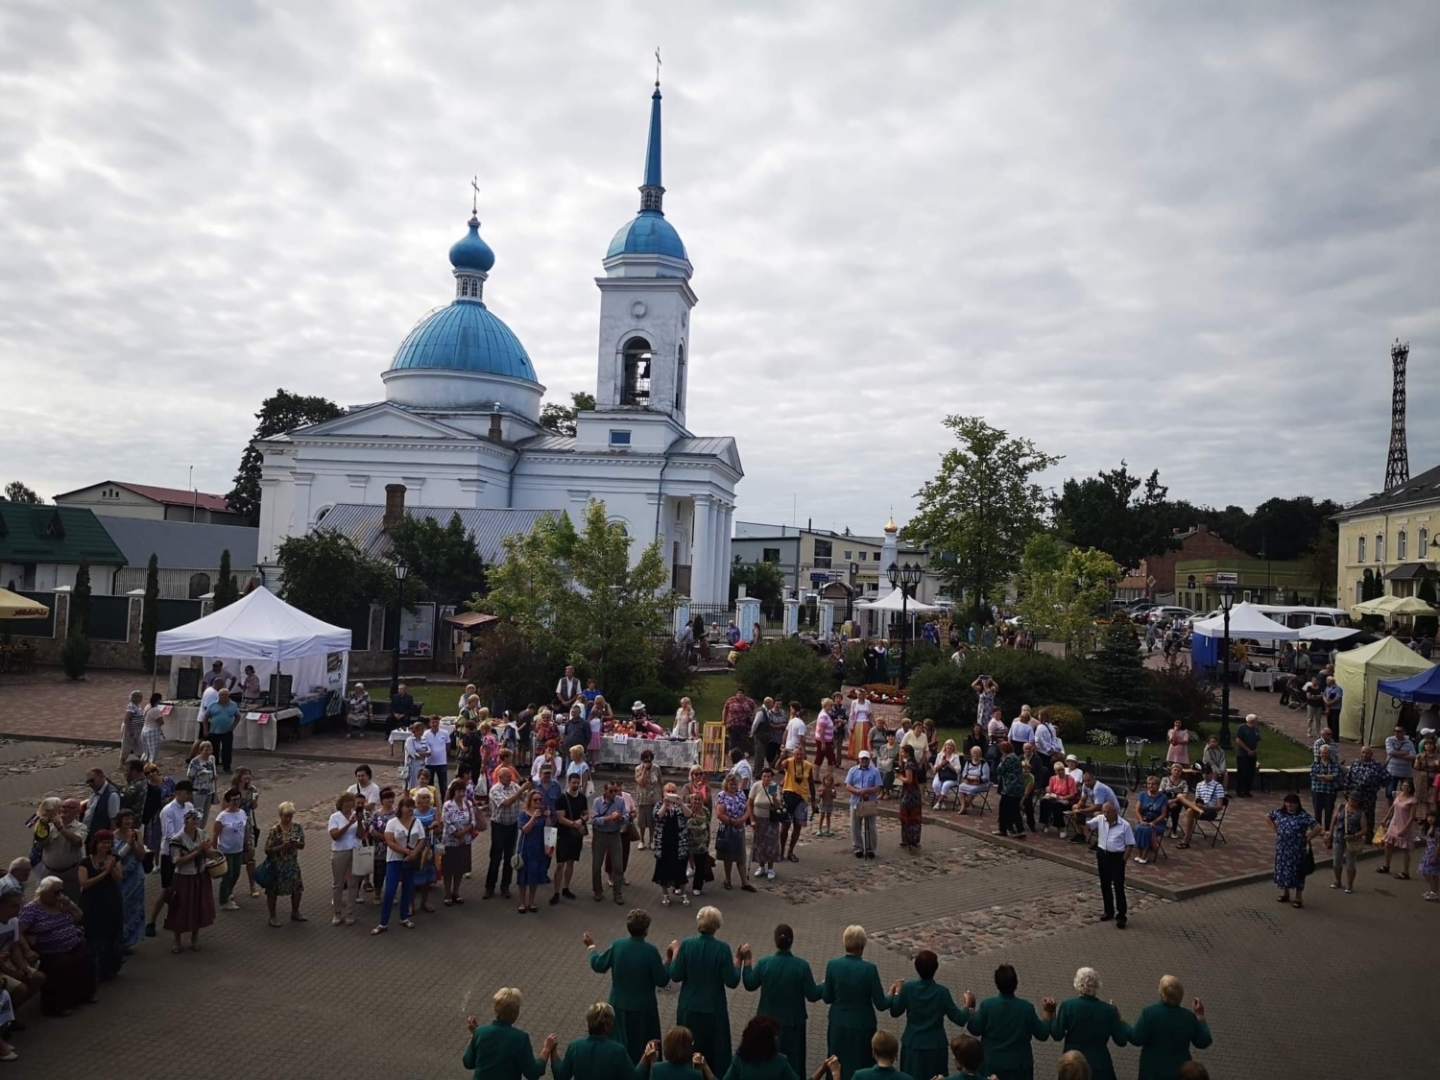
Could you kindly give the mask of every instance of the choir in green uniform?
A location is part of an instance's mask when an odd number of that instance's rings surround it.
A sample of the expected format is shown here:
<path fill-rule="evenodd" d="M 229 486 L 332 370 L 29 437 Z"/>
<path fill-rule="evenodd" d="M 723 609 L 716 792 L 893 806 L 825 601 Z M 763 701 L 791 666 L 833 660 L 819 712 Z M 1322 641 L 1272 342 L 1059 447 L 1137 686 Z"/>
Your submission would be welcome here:
<path fill-rule="evenodd" d="M 599 974 L 610 972 L 612 984 L 608 1000 L 615 1013 L 614 1038 L 624 1045 L 633 1064 L 638 1064 L 648 1044 L 662 1036 L 655 990 L 669 985 L 670 976 L 658 949 L 646 940 L 651 921 L 650 916 L 642 909 L 632 909 L 627 917 L 628 938 L 616 940 L 607 950 L 597 951 L 593 938 L 587 933 L 585 937 L 591 969 Z"/>
<path fill-rule="evenodd" d="M 809 963 L 791 953 L 794 935 L 792 928 L 783 923 L 776 928 L 774 937 L 776 952 L 754 964 L 746 946 L 742 946 L 741 955 L 743 985 L 747 991 L 761 990 L 756 1015 L 774 1018 L 778 1026 L 778 1048 L 798 1075 L 803 1077 L 806 1071 L 807 1003 L 820 1001 L 822 994 L 822 986 L 815 982 Z"/>
<path fill-rule="evenodd" d="M 670 980 L 681 984 L 675 1023 L 691 1030 L 697 1050 L 713 1070 L 722 1076 L 729 1066 L 731 1057 L 731 1042 L 728 1001 L 725 990 L 740 985 L 740 973 L 729 947 L 714 936 L 723 922 L 719 909 L 707 905 L 697 913 L 697 934 L 681 942 L 672 942 L 667 955 Z"/>
<path fill-rule="evenodd" d="M 840 1080 L 851 1080 L 857 1071 L 874 1064 L 870 1041 L 877 1028 L 876 1012 L 890 1008 L 891 1000 L 885 992 L 875 965 L 862 957 L 868 936 L 862 926 L 851 925 L 843 932 L 844 956 L 831 960 L 827 965 L 822 994 L 823 1001 L 830 1006 L 827 1030 L 827 1052 L 839 1060 L 841 1072 Z"/>
<path fill-rule="evenodd" d="M 918 1080 L 931 1080 L 946 1073 L 948 1058 L 948 1042 L 944 1026 L 946 1018 L 962 1028 L 968 1023 L 973 1005 L 973 995 L 966 1000 L 966 1007 L 957 1007 L 948 988 L 934 979 L 939 965 L 936 953 L 925 949 L 916 955 L 914 965 L 919 978 L 892 986 L 891 1016 L 907 1015 L 908 1019 L 901 1041 L 900 1071 Z"/>

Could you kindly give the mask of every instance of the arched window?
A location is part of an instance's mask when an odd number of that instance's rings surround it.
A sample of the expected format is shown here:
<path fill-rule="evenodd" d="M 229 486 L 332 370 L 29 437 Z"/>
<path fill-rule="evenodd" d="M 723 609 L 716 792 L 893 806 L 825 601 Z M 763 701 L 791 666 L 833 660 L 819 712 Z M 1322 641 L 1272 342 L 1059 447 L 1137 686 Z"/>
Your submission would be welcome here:
<path fill-rule="evenodd" d="M 1407 541 L 1408 539 L 1406 530 L 1399 530 L 1397 537 L 1397 560 L 1403 561 L 1407 556 Z"/>
<path fill-rule="evenodd" d="M 1423 527 L 1419 530 L 1418 537 L 1418 548 L 1417 558 L 1421 561 L 1425 561 L 1429 559 L 1428 550 L 1430 541 L 1428 528 Z"/>
<path fill-rule="evenodd" d="M 678 347 L 677 354 L 675 408 L 678 412 L 684 409 L 684 401 L 686 370 L 686 362 L 685 347 L 682 342 Z"/>
<path fill-rule="evenodd" d="M 621 405 L 646 408 L 650 405 L 651 371 L 653 351 L 649 342 L 643 338 L 637 337 L 627 340 L 623 350 L 623 376 L 624 380 Z"/>
<path fill-rule="evenodd" d="M 1366 537 L 1362 535 L 1357 538 L 1357 562 L 1363 564 L 1366 560 Z"/>
<path fill-rule="evenodd" d="M 211 591 L 211 580 L 209 575 L 205 573 L 196 573 L 191 575 L 189 584 L 188 593 L 190 599 L 198 599 Z"/>
<path fill-rule="evenodd" d="M 1374 561 L 1382 564 L 1385 560 L 1385 550 L 1384 543 L 1385 539 L 1383 534 L 1376 534 L 1374 548 Z"/>

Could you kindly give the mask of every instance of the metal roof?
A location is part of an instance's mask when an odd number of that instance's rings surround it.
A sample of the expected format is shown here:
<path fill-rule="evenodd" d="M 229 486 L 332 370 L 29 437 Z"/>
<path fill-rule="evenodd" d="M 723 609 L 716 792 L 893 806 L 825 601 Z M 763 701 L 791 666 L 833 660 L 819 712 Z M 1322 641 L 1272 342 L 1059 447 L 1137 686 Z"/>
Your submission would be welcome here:
<path fill-rule="evenodd" d="M 503 554 L 502 541 L 508 535 L 529 532 L 541 517 L 552 516 L 554 511 L 542 509 L 486 509 L 443 507 L 416 507 L 406 506 L 407 517 L 419 520 L 432 518 L 442 525 L 448 524 L 453 514 L 459 514 L 463 525 L 474 538 L 480 555 L 487 565 L 500 562 Z M 337 504 L 312 528 L 336 531 L 346 536 L 367 554 L 378 556 L 387 554 L 391 547 L 383 529 L 384 505 Z"/>
<path fill-rule="evenodd" d="M 196 506 L 212 511 L 229 512 L 227 497 L 221 495 L 149 485 L 108 480 L 54 496 L 58 500 L 83 493 L 97 487 L 110 486 L 117 487 L 165 505 Z"/>
<path fill-rule="evenodd" d="M 257 564 L 259 529 L 241 526 L 106 516 L 100 516 L 100 523 L 133 567 L 145 567 L 152 553 L 156 555 L 159 567 L 165 569 L 209 570 L 219 567 L 222 553 L 229 549 L 232 569 L 237 572 Z"/>
<path fill-rule="evenodd" d="M 392 371 L 420 369 L 461 371 L 505 376 L 536 382 L 537 378 L 533 365 L 523 346 L 510 328 L 477 300 L 458 300 L 425 316 L 408 335 L 397 352 L 391 366 Z"/>
<path fill-rule="evenodd" d="M 83 555 L 93 565 L 125 566 L 126 559 L 91 509 L 84 507 L 24 504 L 0 500 L 0 562 L 16 564 L 43 563 L 78 564 Z"/>
<path fill-rule="evenodd" d="M 1411 478 L 1408 482 L 1367 498 L 1349 506 L 1333 516 L 1334 520 L 1345 520 L 1364 513 L 1397 509 L 1408 505 L 1440 502 L 1440 465 Z"/>

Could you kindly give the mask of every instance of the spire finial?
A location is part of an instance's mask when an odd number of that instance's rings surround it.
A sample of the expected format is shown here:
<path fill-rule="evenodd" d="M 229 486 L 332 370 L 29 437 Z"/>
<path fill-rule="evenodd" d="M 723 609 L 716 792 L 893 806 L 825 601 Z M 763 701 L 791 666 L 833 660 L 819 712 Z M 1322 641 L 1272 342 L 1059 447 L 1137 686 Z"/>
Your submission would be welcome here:
<path fill-rule="evenodd" d="M 478 175 L 472 177 L 472 182 L 470 186 L 472 187 L 472 217 L 478 217 Z"/>
<path fill-rule="evenodd" d="M 660 86 L 660 81 L 661 59 L 660 48 L 658 45 L 655 50 L 656 66 L 655 88 L 658 90 Z"/>
<path fill-rule="evenodd" d="M 659 80 L 660 63 L 659 48 L 656 48 L 657 76 L 652 101 L 643 184 L 640 189 L 641 195 L 641 211 L 653 211 L 663 214 L 663 197 L 664 189 L 661 178 L 661 96 Z"/>

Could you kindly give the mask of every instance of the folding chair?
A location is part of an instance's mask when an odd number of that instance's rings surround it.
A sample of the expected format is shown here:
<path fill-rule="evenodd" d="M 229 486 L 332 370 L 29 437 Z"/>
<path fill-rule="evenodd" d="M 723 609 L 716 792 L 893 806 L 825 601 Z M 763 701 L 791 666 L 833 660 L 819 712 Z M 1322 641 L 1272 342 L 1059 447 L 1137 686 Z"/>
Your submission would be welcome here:
<path fill-rule="evenodd" d="M 1227 795 L 1222 798 L 1220 808 L 1216 817 L 1208 822 L 1201 818 L 1196 820 L 1195 831 L 1199 832 L 1203 839 L 1209 839 L 1212 849 L 1218 841 L 1229 844 L 1223 834 L 1223 823 L 1231 798 Z"/>

